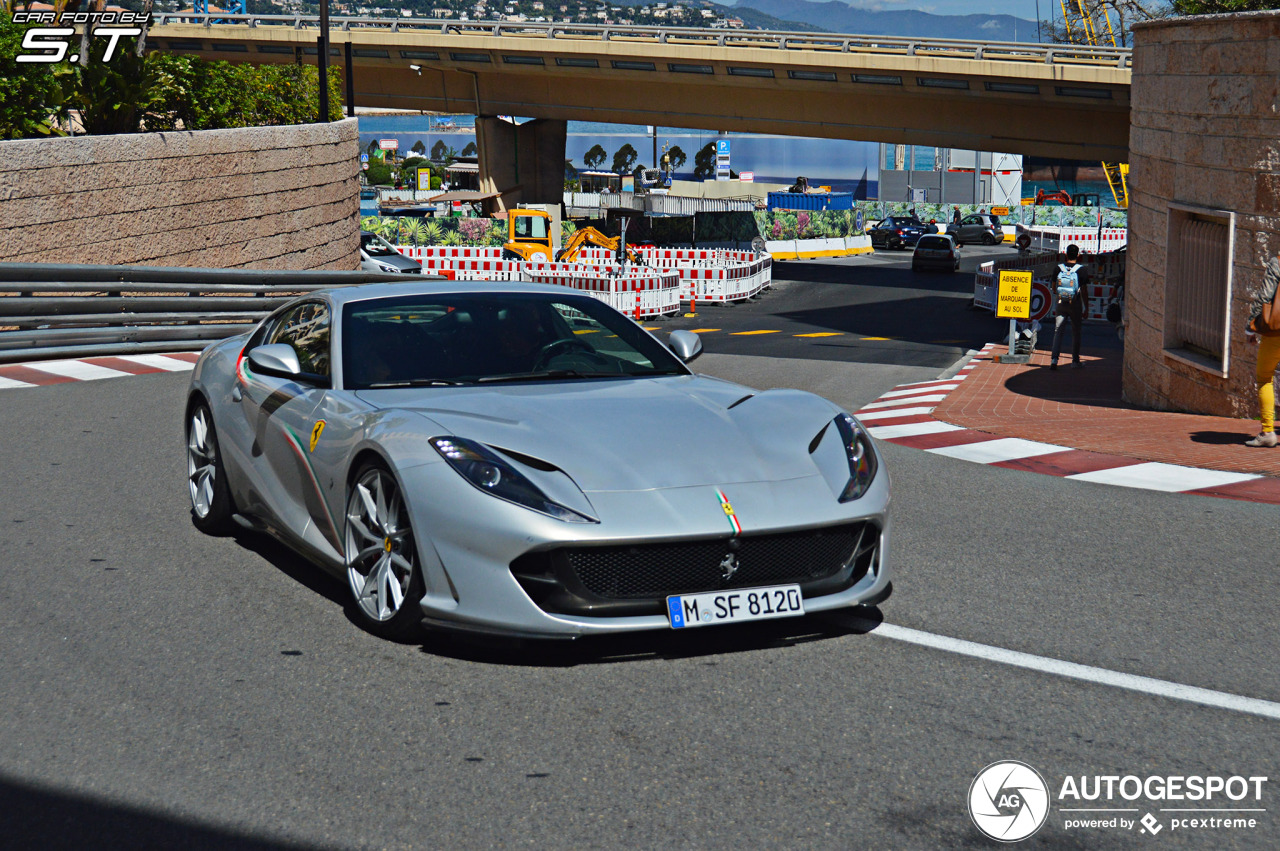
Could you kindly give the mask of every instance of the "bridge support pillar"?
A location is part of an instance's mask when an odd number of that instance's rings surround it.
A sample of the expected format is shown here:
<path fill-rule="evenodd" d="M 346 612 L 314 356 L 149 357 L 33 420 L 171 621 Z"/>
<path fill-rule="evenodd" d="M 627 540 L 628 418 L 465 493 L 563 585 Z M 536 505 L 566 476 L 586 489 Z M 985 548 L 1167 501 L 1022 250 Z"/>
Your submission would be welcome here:
<path fill-rule="evenodd" d="M 560 204 L 563 199 L 567 122 L 563 120 L 537 119 L 518 126 L 493 116 L 477 116 L 476 130 L 479 159 L 479 187 L 482 192 L 499 194 L 497 198 L 485 202 L 486 212 L 490 213 L 507 210 L 520 204 Z"/>

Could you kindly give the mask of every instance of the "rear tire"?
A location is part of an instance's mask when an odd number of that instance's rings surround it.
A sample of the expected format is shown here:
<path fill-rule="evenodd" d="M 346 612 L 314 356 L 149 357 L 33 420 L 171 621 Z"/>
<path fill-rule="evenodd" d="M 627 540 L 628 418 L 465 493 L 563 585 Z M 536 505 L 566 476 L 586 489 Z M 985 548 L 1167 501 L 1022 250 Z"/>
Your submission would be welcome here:
<path fill-rule="evenodd" d="M 188 493 L 191 503 L 192 523 L 202 532 L 213 535 L 229 534 L 234 527 L 233 516 L 235 509 L 230 493 L 212 414 L 207 404 L 202 400 L 191 407 L 187 420 Z"/>
<path fill-rule="evenodd" d="M 990 234 L 984 234 L 982 240 L 982 245 L 990 246 L 996 244 L 995 238 Z"/>

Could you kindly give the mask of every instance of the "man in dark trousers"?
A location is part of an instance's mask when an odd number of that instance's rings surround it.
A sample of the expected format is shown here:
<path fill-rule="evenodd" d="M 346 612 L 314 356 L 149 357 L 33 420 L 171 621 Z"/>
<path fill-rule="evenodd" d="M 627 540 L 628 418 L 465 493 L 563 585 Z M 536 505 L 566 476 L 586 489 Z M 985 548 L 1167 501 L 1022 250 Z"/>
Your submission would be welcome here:
<path fill-rule="evenodd" d="M 1065 319 L 1070 318 L 1072 335 L 1072 359 L 1074 368 L 1083 368 L 1080 356 L 1081 338 L 1084 310 L 1090 278 L 1088 268 L 1079 262 L 1079 247 L 1071 243 L 1067 248 L 1065 263 L 1059 264 L 1056 277 L 1057 298 L 1055 312 L 1055 327 L 1051 353 L 1050 370 L 1056 370 L 1061 350 L 1063 324 Z"/>

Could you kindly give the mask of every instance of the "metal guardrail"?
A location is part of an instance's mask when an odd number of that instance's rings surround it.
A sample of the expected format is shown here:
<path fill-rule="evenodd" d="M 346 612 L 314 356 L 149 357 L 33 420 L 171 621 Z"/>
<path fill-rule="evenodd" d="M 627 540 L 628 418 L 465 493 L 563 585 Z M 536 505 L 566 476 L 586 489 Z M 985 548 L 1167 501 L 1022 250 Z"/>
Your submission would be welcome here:
<path fill-rule="evenodd" d="M 435 19 L 348 17 L 330 17 L 330 26 L 342 30 L 372 30 L 431 33 L 441 36 L 476 36 L 609 42 L 667 44 L 890 55 L 1006 61 L 1042 64 L 1079 64 L 1131 69 L 1132 49 L 1083 45 L 910 38 L 870 35 L 728 29 L 492 21 L 450 21 Z M 196 24 L 209 28 L 230 25 L 319 29 L 319 16 L 297 15 L 203 14 L 174 12 L 153 14 L 152 27 L 170 24 Z"/>
<path fill-rule="evenodd" d="M 247 331 L 271 311 L 295 295 L 316 290 L 367 283 L 405 281 L 404 276 L 364 272 L 238 270 L 133 266 L 0 263 L 0 330 L 0 359 L 0 363 L 54 357 L 73 357 L 200 349 L 216 340 Z"/>

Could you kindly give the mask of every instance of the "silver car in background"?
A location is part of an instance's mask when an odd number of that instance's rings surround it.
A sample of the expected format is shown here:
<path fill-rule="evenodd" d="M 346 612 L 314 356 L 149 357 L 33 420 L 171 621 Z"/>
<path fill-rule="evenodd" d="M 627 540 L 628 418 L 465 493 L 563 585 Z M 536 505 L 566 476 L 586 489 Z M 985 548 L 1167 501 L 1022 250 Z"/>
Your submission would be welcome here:
<path fill-rule="evenodd" d="M 685 364 L 702 351 L 697 335 L 677 330 L 666 346 L 629 319 L 587 294 L 564 288 L 490 282 L 425 282 L 369 285 L 308 294 L 278 309 L 252 332 L 208 347 L 194 369 L 185 413 L 189 488 L 194 525 L 213 534 L 249 524 L 274 535 L 344 581 L 360 618 L 371 632 L 398 640 L 419 640 L 423 625 L 515 636 L 567 637 L 650 629 L 680 629 L 830 610 L 884 599 L 889 587 L 889 478 L 871 439 L 851 415 L 818 396 L 795 390 L 758 391 L 691 372 Z"/>
<path fill-rule="evenodd" d="M 372 232 L 362 231 L 360 247 L 361 270 L 365 271 L 398 274 L 422 274 L 422 266 L 420 262 L 403 255 L 392 245 L 380 236 Z"/>

